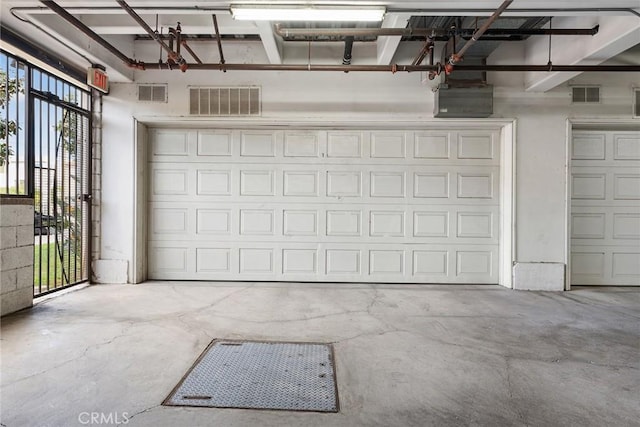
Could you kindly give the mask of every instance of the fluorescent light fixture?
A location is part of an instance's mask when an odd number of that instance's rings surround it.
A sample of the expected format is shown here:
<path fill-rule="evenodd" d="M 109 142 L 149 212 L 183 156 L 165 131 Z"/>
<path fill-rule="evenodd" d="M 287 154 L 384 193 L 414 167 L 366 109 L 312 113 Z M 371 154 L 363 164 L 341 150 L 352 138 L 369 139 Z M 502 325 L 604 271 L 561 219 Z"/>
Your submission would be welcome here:
<path fill-rule="evenodd" d="M 382 20 L 386 11 L 385 7 L 323 6 L 290 5 L 284 6 L 242 5 L 231 5 L 230 9 L 234 19 L 241 20 L 293 21 L 350 21 L 357 22 L 370 21 L 374 22 Z"/>

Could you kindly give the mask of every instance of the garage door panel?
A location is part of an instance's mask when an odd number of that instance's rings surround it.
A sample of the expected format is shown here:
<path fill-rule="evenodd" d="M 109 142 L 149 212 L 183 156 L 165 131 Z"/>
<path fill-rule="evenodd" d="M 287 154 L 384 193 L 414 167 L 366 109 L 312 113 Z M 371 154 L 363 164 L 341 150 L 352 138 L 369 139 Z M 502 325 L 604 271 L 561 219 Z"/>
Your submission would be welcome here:
<path fill-rule="evenodd" d="M 314 249 L 282 249 L 282 271 L 283 275 L 300 274 L 306 274 L 314 276 L 318 273 L 318 251 Z"/>
<path fill-rule="evenodd" d="M 405 198 L 405 171 L 395 171 L 393 172 L 370 172 L 369 182 L 370 184 L 370 196 L 374 198 L 386 197 Z"/>
<path fill-rule="evenodd" d="M 636 134 L 613 134 L 613 156 L 614 160 L 636 161 L 640 161 L 640 137 L 637 132 Z"/>
<path fill-rule="evenodd" d="M 228 196 L 232 195 L 232 191 L 233 183 L 231 170 L 196 170 L 196 195 L 224 196 Z"/>
<path fill-rule="evenodd" d="M 233 155 L 233 139 L 231 131 L 202 131 L 197 133 L 197 148 L 196 152 L 198 157 L 229 157 Z"/>
<path fill-rule="evenodd" d="M 285 170 L 283 173 L 283 196 L 288 197 L 309 197 L 314 199 L 318 197 L 320 188 L 319 171 L 293 171 Z"/>
<path fill-rule="evenodd" d="M 574 133 L 572 141 L 571 196 L 571 263 L 572 285 L 637 285 L 640 281 L 640 272 L 637 267 L 640 263 L 640 175 L 640 138 L 637 132 L 603 131 L 583 131 Z"/>
<path fill-rule="evenodd" d="M 335 170 L 333 171 L 328 171 L 326 175 L 326 193 L 327 197 L 346 197 L 361 198 L 363 194 L 362 185 L 362 171 L 343 171 Z"/>
<path fill-rule="evenodd" d="M 317 132 L 311 132 L 297 131 L 295 132 L 285 132 L 284 137 L 284 157 L 295 158 L 315 158 L 319 157 L 320 151 L 320 137 Z"/>
<path fill-rule="evenodd" d="M 382 159 L 405 159 L 407 154 L 406 147 L 406 143 L 407 137 L 405 132 L 395 131 L 397 132 L 371 132 L 371 158 Z"/>
<path fill-rule="evenodd" d="M 156 207 L 151 212 L 150 218 L 151 220 L 151 225 L 150 229 L 153 234 L 178 234 L 183 235 L 189 233 L 189 221 L 191 217 L 189 210 L 184 208 L 162 207 Z"/>
<path fill-rule="evenodd" d="M 351 204 L 349 210 L 340 204 L 315 204 L 299 203 L 283 205 L 278 203 L 233 203 L 231 208 L 218 209 L 201 207 L 199 202 L 175 202 L 151 202 L 150 207 L 150 233 L 154 240 L 175 240 L 177 235 L 194 240 L 241 241 L 254 241 L 361 242 L 366 243 L 373 242 L 437 244 L 449 242 L 460 244 L 498 244 L 499 208 L 490 206 L 483 207 L 457 206 L 435 206 L 431 207 L 413 206 L 400 209 L 389 205 Z M 620 219 L 622 225 L 630 224 L 631 228 L 618 226 L 618 233 L 637 234 L 637 217 L 629 216 Z"/>
<path fill-rule="evenodd" d="M 275 225 L 276 223 L 275 219 L 276 213 L 274 209 L 240 209 L 240 235 L 251 238 L 254 236 L 274 236 L 276 233 Z"/>
<path fill-rule="evenodd" d="M 460 159 L 483 160 L 495 160 L 498 152 L 498 143 L 496 135 L 491 133 L 487 134 L 478 134 L 478 132 L 468 131 L 470 132 L 459 132 L 457 136 L 457 158 Z"/>
<path fill-rule="evenodd" d="M 157 247 L 151 246 L 149 249 L 149 265 L 150 275 L 162 277 L 164 274 L 169 273 L 179 274 L 187 276 L 189 275 L 188 260 L 189 247 L 185 246 L 170 245 L 172 246 Z"/>
<path fill-rule="evenodd" d="M 499 167 L 498 132 L 491 130 L 454 131 L 450 130 L 417 131 L 387 130 L 279 130 L 203 129 L 162 133 L 152 132 L 152 149 L 159 153 L 150 159 L 149 228 L 150 278 L 205 280 L 266 280 L 431 283 L 497 283 L 499 212 Z M 179 148 L 167 148 L 174 140 L 179 142 Z"/>
<path fill-rule="evenodd" d="M 239 248 L 239 258 L 240 274 L 250 274 L 271 275 L 275 275 L 274 264 L 274 250 L 270 248 Z"/>
<path fill-rule="evenodd" d="M 362 132 L 328 132 L 327 149 L 326 157 L 333 158 L 359 158 L 363 157 L 363 137 Z"/>
<path fill-rule="evenodd" d="M 152 139 L 150 156 L 155 157 L 167 156 L 174 158 L 177 156 L 189 156 L 190 154 L 191 145 L 189 139 L 189 132 L 180 130 L 176 131 L 168 130 L 156 130 Z"/>
<path fill-rule="evenodd" d="M 492 173 L 477 173 L 466 172 L 456 174 L 457 182 L 457 198 L 470 199 L 493 199 L 496 194 L 498 183 L 498 179 L 496 175 Z"/>
<path fill-rule="evenodd" d="M 149 277 L 177 280 L 264 280 L 342 282 L 407 283 L 495 283 L 497 276 L 496 268 L 492 265 L 498 252 L 498 247 L 479 247 L 475 245 L 431 245 L 427 247 L 422 245 L 388 244 L 369 245 L 365 251 L 362 245 L 343 243 L 320 244 L 283 242 L 256 242 L 249 244 L 210 242 L 151 242 L 149 252 L 157 261 L 149 262 Z"/>
<path fill-rule="evenodd" d="M 400 199 L 411 199 L 411 204 L 456 204 L 499 205 L 499 171 L 498 167 L 455 166 L 453 170 L 444 166 L 420 167 L 410 167 L 362 165 L 356 170 L 353 166 L 331 165 L 317 165 L 306 170 L 281 164 L 267 170 L 264 164 L 219 165 L 215 164 L 205 167 L 198 163 L 153 163 L 151 167 L 151 182 L 150 201 L 167 201 L 182 200 L 188 203 L 194 196 L 211 201 L 230 202 L 229 197 L 238 202 L 249 202 L 275 196 L 296 199 L 300 202 L 332 203 L 341 202 L 385 203 L 394 204 Z"/>
<path fill-rule="evenodd" d="M 423 131 L 421 132 L 416 132 L 414 136 L 414 158 L 418 159 L 449 160 L 451 157 L 451 132 L 443 131 Z"/>
<path fill-rule="evenodd" d="M 628 174 L 613 173 L 613 184 L 614 188 L 613 193 L 614 200 L 640 200 L 640 174 L 636 173 L 626 173 Z"/>
<path fill-rule="evenodd" d="M 572 160 L 606 160 L 606 133 L 598 133 L 595 132 L 587 134 L 578 134 L 574 136 L 571 150 Z"/>
<path fill-rule="evenodd" d="M 405 237 L 405 211 L 395 211 L 385 210 L 381 211 L 377 210 L 373 210 L 369 212 L 369 237 L 383 237 L 387 238 L 392 237 Z"/>
<path fill-rule="evenodd" d="M 232 209 L 219 209 L 195 208 L 196 222 L 196 234 L 201 235 L 230 235 L 232 232 Z"/>
<path fill-rule="evenodd" d="M 196 273 L 231 273 L 232 268 L 231 261 L 231 248 L 196 248 Z"/>
<path fill-rule="evenodd" d="M 301 236 L 318 238 L 319 230 L 319 219 L 318 210 L 313 210 L 307 209 L 303 210 L 293 209 L 283 209 L 283 236 Z"/>
<path fill-rule="evenodd" d="M 240 157 L 276 157 L 276 134 L 269 131 L 258 132 L 246 131 L 242 131 L 240 134 Z"/>
<path fill-rule="evenodd" d="M 619 211 L 613 215 L 613 239 L 620 239 L 637 241 L 640 246 L 640 212 L 623 213 Z"/>
<path fill-rule="evenodd" d="M 493 264 L 492 259 L 494 254 L 490 251 L 484 250 L 456 250 L 456 273 L 457 277 L 470 277 L 481 276 L 490 277 L 492 274 Z"/>

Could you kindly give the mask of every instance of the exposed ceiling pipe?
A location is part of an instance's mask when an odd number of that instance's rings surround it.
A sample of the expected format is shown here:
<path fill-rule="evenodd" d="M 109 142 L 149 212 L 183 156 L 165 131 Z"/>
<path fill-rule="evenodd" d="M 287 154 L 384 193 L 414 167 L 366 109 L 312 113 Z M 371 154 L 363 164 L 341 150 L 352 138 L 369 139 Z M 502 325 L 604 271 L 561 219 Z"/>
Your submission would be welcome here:
<path fill-rule="evenodd" d="M 345 40 L 345 46 L 343 58 L 342 63 L 344 65 L 349 65 L 351 64 L 352 56 L 352 50 L 353 46 L 354 38 L 353 36 L 348 36 Z"/>
<path fill-rule="evenodd" d="M 181 42 L 182 45 L 185 49 L 194 59 L 198 64 L 202 64 L 203 63 L 196 53 L 193 50 L 188 44 L 186 39 L 182 39 Z"/>
<path fill-rule="evenodd" d="M 219 52 L 220 62 L 220 64 L 224 65 L 225 63 L 221 41 L 221 37 L 218 25 L 217 18 L 215 14 L 213 14 L 212 17 L 214 27 L 215 35 Z M 223 68 L 223 71 L 226 72 L 226 68 Z"/>
<path fill-rule="evenodd" d="M 434 46 L 434 38 L 433 36 L 429 36 L 426 41 L 424 45 L 419 52 L 415 59 L 413 60 L 412 65 L 420 65 L 423 61 L 426 56 L 431 52 L 433 52 Z"/>
<path fill-rule="evenodd" d="M 151 28 L 124 0 L 116 0 L 119 5 L 149 34 L 152 38 L 158 42 L 167 53 L 170 59 L 174 61 L 179 64 L 180 69 L 184 72 L 188 68 L 186 61 L 179 53 L 173 51 Z M 180 45 L 178 42 L 178 46 Z"/>
<path fill-rule="evenodd" d="M 445 66 L 445 70 L 446 74 L 450 74 L 457 63 L 463 60 L 464 55 L 469 48 L 476 43 L 495 21 L 514 0 L 505 0 L 500 6 L 483 24 L 473 35 L 471 39 L 456 53 L 454 49 Z"/>
<path fill-rule="evenodd" d="M 426 65 L 403 65 L 399 64 L 381 65 L 334 65 L 312 64 L 254 64 L 228 63 L 224 64 L 214 63 L 205 63 L 203 64 L 193 64 L 189 65 L 189 70 L 223 70 L 246 71 L 329 71 L 352 72 L 417 72 L 442 71 L 442 64 Z M 640 65 L 552 65 L 547 64 L 543 65 L 461 65 L 455 68 L 461 71 L 525 72 L 529 71 L 536 72 L 640 72 Z M 170 70 L 175 68 L 166 63 L 144 63 L 146 69 Z"/>
<path fill-rule="evenodd" d="M 222 55 L 221 44 L 218 44 L 221 55 L 221 63 L 213 63 L 191 64 L 190 68 L 194 70 L 223 70 L 268 71 L 324 71 L 393 72 L 427 72 L 432 71 L 441 72 L 443 67 L 441 63 L 426 65 L 401 65 L 397 64 L 385 65 L 329 65 L 297 64 L 225 64 Z M 548 64 L 544 65 L 461 65 L 456 68 L 462 71 L 483 71 L 506 72 L 513 71 L 522 72 L 535 71 L 544 72 L 640 72 L 640 65 L 627 65 L 623 66 L 609 65 L 559 65 Z M 128 66 L 139 69 L 148 69 L 171 70 L 176 69 L 168 63 L 150 63 L 137 61 L 128 57 L 65 10 L 52 1 L 40 0 L 49 8 L 120 59 Z M 214 16 L 214 27 L 217 22 Z M 151 30 L 152 37 L 156 34 Z M 219 31 L 217 35 L 219 41 Z"/>
<path fill-rule="evenodd" d="M 531 8 L 509 9 L 508 14 L 512 16 L 550 15 L 575 14 L 631 14 L 640 17 L 640 13 L 632 8 L 608 7 L 579 7 L 575 8 Z M 447 9 L 425 8 L 388 8 L 386 13 L 401 13 L 425 16 L 447 16 L 451 15 L 466 16 L 488 15 L 492 13 L 493 9 L 473 8 L 451 8 Z M 197 6 L 136 6 L 137 9 L 149 14 L 196 14 L 201 13 L 210 14 L 214 12 L 218 14 L 230 14 L 229 8 L 221 7 Z M 67 7 L 68 12 L 75 14 L 122 14 L 122 8 L 107 6 L 94 6 L 92 7 Z M 10 10 L 35 14 L 47 13 L 47 8 L 37 7 L 15 7 Z"/>
<path fill-rule="evenodd" d="M 289 37 L 304 36 L 308 37 L 329 36 L 343 37 L 352 36 L 358 37 L 397 36 L 424 36 L 447 37 L 452 35 L 481 37 L 475 34 L 478 30 L 469 28 L 465 29 L 421 28 L 316 28 L 312 29 L 300 28 L 286 28 L 281 26 L 281 24 L 275 24 L 275 32 L 282 37 Z M 486 29 L 483 33 L 487 35 L 494 35 L 498 36 L 511 35 L 531 36 L 532 35 L 596 35 L 600 27 L 596 26 L 592 28 L 580 29 Z"/>
<path fill-rule="evenodd" d="M 53 1 L 40 0 L 42 3 L 54 12 L 63 18 L 93 40 L 99 44 L 121 60 L 128 66 L 132 68 L 143 68 L 140 62 L 130 58 L 125 55 L 118 49 L 96 33 L 83 23 Z"/>
<path fill-rule="evenodd" d="M 180 49 L 181 51 L 182 32 L 180 22 L 177 22 L 177 25 L 175 30 L 176 38 L 176 47 L 175 52 L 177 57 L 181 57 L 181 54 Z M 186 65 L 186 61 L 185 59 L 185 63 Z"/>
<path fill-rule="evenodd" d="M 551 15 L 556 16 L 582 14 L 580 13 L 597 14 L 619 14 L 617 13 L 631 14 L 640 17 L 640 13 L 633 8 L 626 7 L 594 7 L 590 8 L 586 7 L 579 7 L 577 8 L 513 8 L 508 10 L 508 15 L 517 17 L 528 16 Z M 401 13 L 428 16 L 449 16 L 453 15 L 462 16 L 489 15 L 493 13 L 493 9 L 472 8 L 456 9 L 437 9 L 387 8 L 387 13 Z"/>

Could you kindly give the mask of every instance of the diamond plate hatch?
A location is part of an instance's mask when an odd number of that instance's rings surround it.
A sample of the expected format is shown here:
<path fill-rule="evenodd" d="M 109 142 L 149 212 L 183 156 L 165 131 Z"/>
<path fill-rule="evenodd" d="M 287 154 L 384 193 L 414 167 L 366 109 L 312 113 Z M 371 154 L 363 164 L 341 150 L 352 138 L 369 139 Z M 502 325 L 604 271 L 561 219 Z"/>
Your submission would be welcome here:
<path fill-rule="evenodd" d="M 300 411 L 338 412 L 339 408 L 334 364 L 333 349 L 331 344 L 268 342 L 221 340 L 214 339 L 163 403 L 162 405 L 231 408 L 289 410 Z"/>

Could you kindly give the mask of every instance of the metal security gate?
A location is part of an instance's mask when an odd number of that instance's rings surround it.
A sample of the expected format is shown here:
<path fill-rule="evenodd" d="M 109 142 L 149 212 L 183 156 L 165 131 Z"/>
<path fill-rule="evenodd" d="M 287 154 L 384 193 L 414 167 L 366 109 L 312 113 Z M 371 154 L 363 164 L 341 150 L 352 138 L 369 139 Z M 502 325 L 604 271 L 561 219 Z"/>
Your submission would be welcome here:
<path fill-rule="evenodd" d="M 34 295 L 40 295 L 88 280 L 90 205 L 90 141 L 91 129 L 90 114 L 91 98 L 90 93 L 45 72 L 34 68 L 31 73 L 29 128 L 33 152 L 34 214 Z"/>

